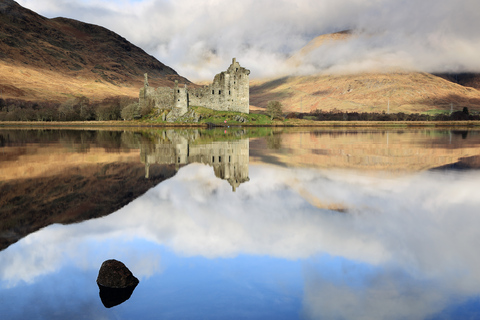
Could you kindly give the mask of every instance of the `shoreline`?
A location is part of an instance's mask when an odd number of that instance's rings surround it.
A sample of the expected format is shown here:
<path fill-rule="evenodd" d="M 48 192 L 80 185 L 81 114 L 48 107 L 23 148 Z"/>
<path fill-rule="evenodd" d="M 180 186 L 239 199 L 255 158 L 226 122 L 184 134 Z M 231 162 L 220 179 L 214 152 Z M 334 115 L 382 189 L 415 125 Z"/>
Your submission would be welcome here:
<path fill-rule="evenodd" d="M 480 128 L 480 121 L 473 121 L 292 121 L 286 122 L 276 121 L 271 124 L 264 124 L 260 125 L 252 124 L 216 124 L 213 126 L 206 123 L 154 123 L 130 121 L 83 121 L 61 122 L 46 122 L 34 121 L 18 122 L 14 121 L 0 122 L 0 128 L 10 128 L 14 127 L 25 128 L 37 128 L 41 129 L 56 128 L 81 128 L 85 129 L 90 128 L 130 128 L 208 128 L 261 127 L 335 127 L 346 127 L 351 128 L 360 127 L 377 127 L 400 128 L 423 127 L 439 128 L 454 127 Z"/>

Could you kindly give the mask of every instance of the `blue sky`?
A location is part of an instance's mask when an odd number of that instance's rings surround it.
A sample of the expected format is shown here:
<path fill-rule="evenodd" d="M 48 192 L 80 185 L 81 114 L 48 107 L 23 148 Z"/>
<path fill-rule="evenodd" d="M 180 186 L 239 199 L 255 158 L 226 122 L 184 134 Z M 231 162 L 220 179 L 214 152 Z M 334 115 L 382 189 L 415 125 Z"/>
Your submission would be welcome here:
<path fill-rule="evenodd" d="M 224 0 L 34 0 L 17 0 L 20 4 L 48 17 L 62 16 L 104 26 L 118 33 L 182 74 L 193 80 L 203 79 L 210 80 L 217 72 L 226 68 L 233 57 L 252 71 L 251 78 L 276 76 L 295 73 L 336 73 L 372 71 L 381 71 L 391 67 L 431 72 L 454 71 L 469 71 L 480 72 L 480 2 L 475 0 L 246 0 L 235 2 Z M 293 69 L 286 62 L 289 57 L 317 35 L 353 28 L 358 34 L 352 40 L 325 46 L 309 55 L 300 68 Z"/>

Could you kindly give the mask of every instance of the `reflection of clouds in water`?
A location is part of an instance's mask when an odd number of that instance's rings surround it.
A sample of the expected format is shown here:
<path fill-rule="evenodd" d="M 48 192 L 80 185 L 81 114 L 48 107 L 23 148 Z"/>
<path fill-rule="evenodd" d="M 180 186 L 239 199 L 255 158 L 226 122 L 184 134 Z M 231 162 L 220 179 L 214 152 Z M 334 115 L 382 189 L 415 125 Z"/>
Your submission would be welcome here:
<path fill-rule="evenodd" d="M 298 179 L 310 179 L 311 174 L 294 171 L 252 167 L 251 181 L 241 186 L 236 193 L 231 193 L 226 183 L 213 178 L 209 167 L 189 166 L 183 170 L 174 178 L 161 185 L 144 197 L 143 201 L 132 204 L 132 211 L 147 211 L 144 206 L 162 208 L 161 221 L 152 221 L 156 226 L 152 231 L 151 237 L 162 243 L 166 243 L 177 252 L 187 255 L 200 255 L 208 257 L 219 257 L 233 256 L 240 253 L 257 254 L 266 254 L 290 259 L 305 258 L 322 250 L 328 250 L 344 255 L 377 263 L 383 254 L 381 248 L 367 236 L 359 240 L 353 235 L 354 221 L 341 214 L 315 208 L 304 200 L 295 189 L 291 188 L 294 183 L 301 184 Z M 317 172 L 319 183 L 326 183 L 325 179 Z M 199 180 L 191 174 L 201 175 Z"/>
<path fill-rule="evenodd" d="M 478 173 L 443 173 L 427 172 L 399 178 L 388 178 L 365 176 L 350 172 L 346 173 L 305 169 L 287 169 L 264 166 L 250 166 L 250 181 L 240 186 L 236 193 L 232 193 L 228 183 L 215 177 L 210 167 L 194 164 L 181 169 L 176 176 L 162 183 L 143 196 L 112 215 L 71 226 L 53 225 L 29 236 L 0 253 L 0 278 L 12 285 L 21 280 L 33 281 L 36 276 L 52 272 L 69 261 L 84 268 L 96 268 L 107 258 L 120 256 L 133 273 L 142 278 L 159 271 L 159 258 L 153 246 L 143 255 L 137 249 L 149 243 L 163 244 L 182 256 L 231 257 L 239 254 L 268 255 L 290 259 L 303 259 L 322 253 L 368 264 L 385 271 L 379 280 L 369 282 L 366 299 L 371 289 L 371 300 L 388 288 L 419 290 L 416 286 L 404 287 L 416 279 L 424 279 L 463 294 L 476 293 L 480 284 L 480 274 L 477 270 L 480 260 L 474 253 L 476 244 L 480 243 L 479 222 Z M 314 276 L 307 272 L 306 301 L 316 301 L 316 297 L 323 299 L 323 288 L 334 285 L 320 275 Z M 351 209 L 347 214 L 315 207 L 303 198 L 301 189 L 309 190 L 310 195 L 325 203 L 340 203 Z M 352 298 L 357 304 L 360 292 L 347 286 L 335 286 L 339 295 Z M 401 270 L 411 281 L 397 281 L 395 270 Z M 137 240 L 141 245 L 129 245 Z M 421 291 L 417 295 L 429 296 Z M 397 293 L 392 292 L 394 301 Z"/>
<path fill-rule="evenodd" d="M 37 277 L 56 272 L 65 266 L 72 265 L 84 270 L 92 269 L 98 270 L 104 260 L 114 257 L 124 262 L 138 278 L 147 278 L 161 271 L 161 261 L 160 256 L 155 247 L 131 235 L 123 235 L 116 231 L 104 233 L 98 228 L 87 229 L 92 226 L 83 224 L 64 226 L 58 224 L 50 226 L 28 236 L 0 253 L 0 287 L 14 287 L 21 282 L 32 283 L 36 281 Z"/>
<path fill-rule="evenodd" d="M 354 263 L 351 270 L 346 266 L 336 271 L 342 279 L 331 281 L 331 276 L 308 267 L 305 268 L 305 292 L 303 300 L 303 311 L 305 318 L 312 319 L 423 319 L 444 309 L 445 305 L 452 302 L 451 297 L 441 284 L 431 281 L 414 277 L 400 270 L 386 270 L 382 269 L 376 272 L 366 272 L 362 270 L 356 270 Z M 362 285 L 352 285 L 351 278 L 362 279 Z"/>
<path fill-rule="evenodd" d="M 362 231 L 376 238 L 391 255 L 391 259 L 369 272 L 358 270 L 355 262 L 343 261 L 342 268 L 334 269 L 333 276 L 324 270 L 324 263 L 321 268 L 307 267 L 304 272 L 305 282 L 304 313 L 307 318 L 364 319 L 422 319 L 440 312 L 449 304 L 461 303 L 470 296 L 479 294 L 480 275 L 477 270 L 480 260 L 474 249 L 480 238 L 480 234 L 476 227 L 480 221 L 477 213 L 480 200 L 475 193 L 478 188 L 479 174 L 470 172 L 427 173 L 401 178 L 394 181 L 375 178 L 366 178 L 356 175 L 343 177 L 348 186 L 341 199 L 350 197 L 363 226 Z M 353 280 L 362 279 L 362 286 L 352 285 Z M 361 205 L 369 207 L 366 211 Z"/>

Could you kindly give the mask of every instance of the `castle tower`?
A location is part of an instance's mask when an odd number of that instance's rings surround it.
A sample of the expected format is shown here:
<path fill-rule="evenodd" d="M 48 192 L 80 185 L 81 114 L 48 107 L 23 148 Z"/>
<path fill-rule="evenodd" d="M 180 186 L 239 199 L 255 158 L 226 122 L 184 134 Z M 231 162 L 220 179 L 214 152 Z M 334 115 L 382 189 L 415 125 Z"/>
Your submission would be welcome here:
<path fill-rule="evenodd" d="M 167 121 L 172 121 L 188 112 L 189 103 L 188 96 L 187 88 L 186 83 L 183 88 L 180 88 L 176 79 L 175 82 L 173 92 L 173 107 L 171 111 L 167 116 Z"/>
<path fill-rule="evenodd" d="M 230 111 L 235 111 L 249 114 L 249 78 L 250 70 L 242 67 L 240 65 L 236 60 L 236 58 L 232 58 L 232 63 L 229 67 L 225 73 L 225 92 L 228 93 L 228 99 L 230 100 L 228 103 Z"/>

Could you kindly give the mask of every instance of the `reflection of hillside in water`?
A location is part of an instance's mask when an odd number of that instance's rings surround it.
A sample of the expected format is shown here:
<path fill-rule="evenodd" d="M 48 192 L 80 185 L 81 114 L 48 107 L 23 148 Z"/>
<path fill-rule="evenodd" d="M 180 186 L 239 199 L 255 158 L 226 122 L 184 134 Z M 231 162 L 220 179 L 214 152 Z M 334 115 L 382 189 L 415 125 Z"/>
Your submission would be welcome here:
<path fill-rule="evenodd" d="M 464 163 L 464 167 L 473 168 L 478 167 L 480 152 L 480 131 L 472 129 L 463 131 L 431 129 L 419 129 L 397 130 L 347 129 L 339 130 L 321 129 L 293 134 L 283 134 L 280 150 L 269 150 L 265 148 L 265 141 L 255 141 L 250 144 L 251 149 L 252 162 L 267 162 L 296 167 L 305 167 L 350 169 L 374 171 L 403 172 L 412 172 Z"/>
<path fill-rule="evenodd" d="M 243 183 L 249 181 L 249 139 L 244 139 L 229 141 L 219 141 L 204 143 L 199 143 L 199 132 L 195 130 L 186 132 L 170 130 L 163 132 L 153 143 L 147 145 L 141 144 L 141 160 L 145 165 L 145 172 L 146 178 L 149 178 L 150 164 L 174 164 L 178 170 L 180 166 L 192 163 L 201 163 L 213 167 L 215 176 L 221 179 L 228 181 L 234 192 Z"/>

